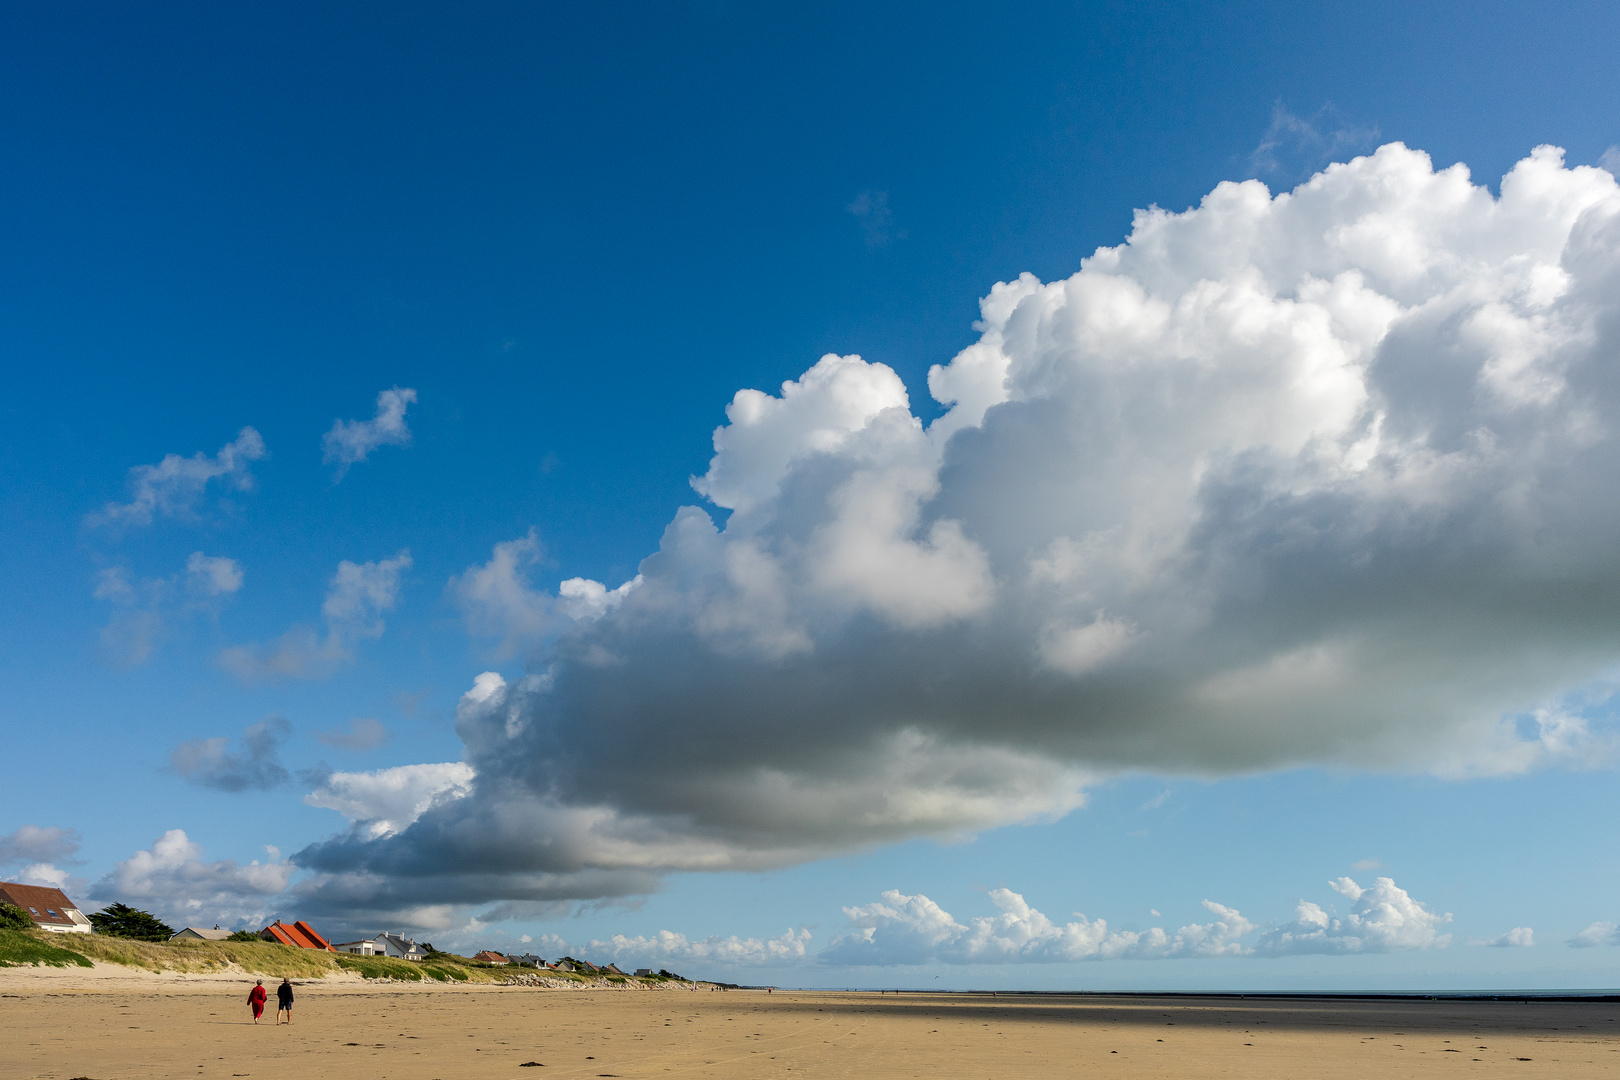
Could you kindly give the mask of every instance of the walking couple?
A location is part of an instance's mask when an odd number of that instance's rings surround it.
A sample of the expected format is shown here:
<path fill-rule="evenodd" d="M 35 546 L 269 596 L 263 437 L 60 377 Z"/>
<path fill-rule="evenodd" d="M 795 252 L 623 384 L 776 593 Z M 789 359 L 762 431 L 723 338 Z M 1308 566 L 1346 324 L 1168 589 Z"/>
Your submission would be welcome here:
<path fill-rule="evenodd" d="M 276 1016 L 276 1023 L 280 1024 L 282 1011 L 286 1011 L 286 1023 L 291 1025 L 291 1013 L 294 997 L 293 990 L 288 978 L 284 978 L 277 988 L 278 1008 Z M 254 1024 L 258 1024 L 267 1000 L 267 995 L 261 978 L 250 993 L 248 1001 L 252 1009 Z"/>

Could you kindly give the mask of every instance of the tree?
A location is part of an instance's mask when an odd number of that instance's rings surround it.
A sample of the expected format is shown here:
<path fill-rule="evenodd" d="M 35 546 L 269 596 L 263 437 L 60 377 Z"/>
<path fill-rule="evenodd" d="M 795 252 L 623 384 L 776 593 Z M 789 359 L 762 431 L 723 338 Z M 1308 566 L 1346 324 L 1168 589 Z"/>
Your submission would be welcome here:
<path fill-rule="evenodd" d="M 121 903 L 115 903 L 100 911 L 88 916 L 96 932 L 110 936 L 157 942 L 166 941 L 174 934 L 173 929 L 148 912 L 135 909 Z"/>
<path fill-rule="evenodd" d="M 226 940 L 236 942 L 249 942 L 262 940 L 258 933 L 248 930 L 239 930 L 232 933 Z"/>
<path fill-rule="evenodd" d="M 25 910 L 16 905 L 8 903 L 0 903 L 0 930 L 30 930 L 36 926 Z"/>

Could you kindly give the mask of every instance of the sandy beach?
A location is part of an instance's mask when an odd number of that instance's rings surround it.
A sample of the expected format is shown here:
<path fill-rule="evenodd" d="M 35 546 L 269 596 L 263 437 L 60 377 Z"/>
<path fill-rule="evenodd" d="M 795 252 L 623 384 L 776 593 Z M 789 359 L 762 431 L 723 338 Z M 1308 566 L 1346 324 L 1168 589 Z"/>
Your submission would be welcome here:
<path fill-rule="evenodd" d="M 245 999 L 253 979 L 239 976 L 163 976 L 99 967 L 92 972 L 16 969 L 0 972 L 0 1075 L 10 1078 L 117 1080 L 172 1077 L 450 1080 L 462 1078 L 827 1077 L 957 1077 L 981 1080 L 1033 1076 L 1160 1077 L 1620 1077 L 1620 1004 L 1580 1002 L 1325 1000 L 1302 999 L 726 991 L 546 990 L 500 986 L 446 987 L 331 979 L 298 985 L 294 1026 L 252 1025 Z"/>

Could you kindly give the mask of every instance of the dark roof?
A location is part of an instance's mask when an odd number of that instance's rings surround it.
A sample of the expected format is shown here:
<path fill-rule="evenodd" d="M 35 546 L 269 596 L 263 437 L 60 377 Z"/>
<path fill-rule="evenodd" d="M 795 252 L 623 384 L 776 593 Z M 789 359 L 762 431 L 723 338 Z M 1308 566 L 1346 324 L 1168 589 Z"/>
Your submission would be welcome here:
<path fill-rule="evenodd" d="M 14 904 L 26 911 L 37 924 L 71 926 L 76 925 L 67 912 L 78 908 L 60 889 L 5 882 L 0 882 L 0 901 Z"/>

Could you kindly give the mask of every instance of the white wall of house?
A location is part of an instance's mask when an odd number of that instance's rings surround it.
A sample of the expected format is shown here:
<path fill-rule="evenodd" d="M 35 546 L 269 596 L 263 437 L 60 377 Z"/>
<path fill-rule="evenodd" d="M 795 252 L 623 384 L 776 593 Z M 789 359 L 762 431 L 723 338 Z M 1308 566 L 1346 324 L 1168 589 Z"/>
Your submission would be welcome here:
<path fill-rule="evenodd" d="M 38 928 L 55 933 L 83 933 L 87 934 L 93 932 L 93 927 L 88 918 L 76 909 L 72 908 L 65 908 L 61 912 L 72 920 L 73 925 L 69 926 L 51 923 L 35 923 Z"/>

